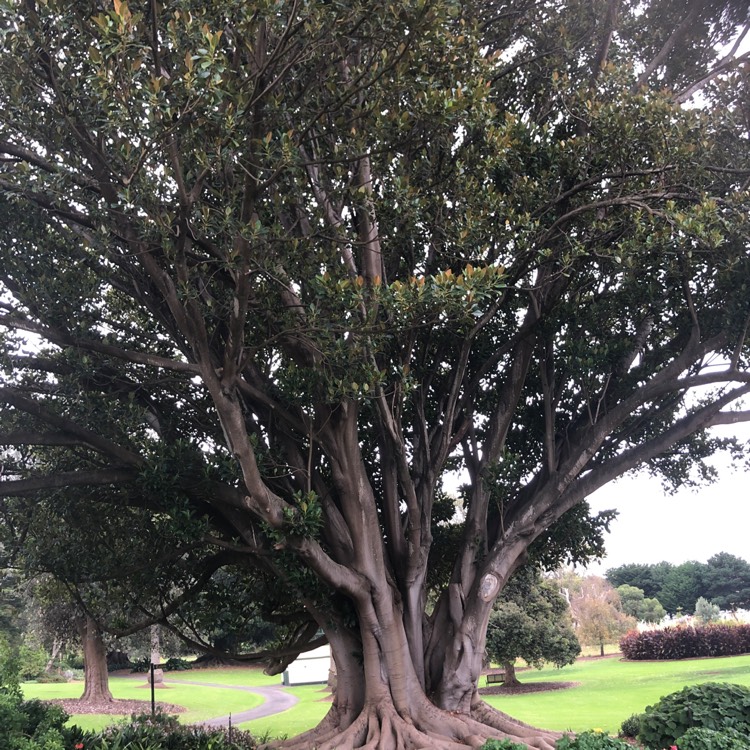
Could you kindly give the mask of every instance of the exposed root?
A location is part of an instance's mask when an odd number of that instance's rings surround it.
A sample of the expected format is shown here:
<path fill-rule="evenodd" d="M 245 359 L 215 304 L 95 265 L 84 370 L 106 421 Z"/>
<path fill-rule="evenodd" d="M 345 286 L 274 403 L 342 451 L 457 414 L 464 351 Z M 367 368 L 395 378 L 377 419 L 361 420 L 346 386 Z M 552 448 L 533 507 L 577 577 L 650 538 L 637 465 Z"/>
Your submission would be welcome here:
<path fill-rule="evenodd" d="M 472 705 L 471 716 L 483 725 L 498 730 L 516 742 L 522 742 L 533 748 L 541 750 L 554 750 L 555 741 L 561 737 L 561 733 L 537 728 L 522 722 L 496 709 L 483 701 L 478 701 Z"/>
<path fill-rule="evenodd" d="M 488 739 L 508 739 L 536 750 L 554 750 L 554 742 L 561 734 L 535 728 L 511 718 L 480 701 L 475 704 L 470 715 L 442 711 L 427 702 L 409 716 L 401 716 L 390 703 L 366 707 L 349 726 L 342 725 L 335 706 L 317 728 L 290 740 L 272 743 L 265 747 L 277 747 L 286 750 L 465 750 L 479 747 Z"/>

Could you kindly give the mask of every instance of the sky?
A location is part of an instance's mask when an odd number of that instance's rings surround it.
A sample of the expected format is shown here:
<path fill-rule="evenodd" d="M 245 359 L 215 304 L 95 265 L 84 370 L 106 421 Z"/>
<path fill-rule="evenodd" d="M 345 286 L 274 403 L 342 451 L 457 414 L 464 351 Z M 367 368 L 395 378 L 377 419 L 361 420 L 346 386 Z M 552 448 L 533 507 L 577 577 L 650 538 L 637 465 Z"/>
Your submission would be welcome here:
<path fill-rule="evenodd" d="M 681 489 L 674 495 L 666 494 L 659 480 L 643 472 L 633 477 L 625 477 L 600 489 L 588 499 L 593 512 L 613 508 L 619 511 L 619 516 L 612 523 L 605 541 L 607 553 L 601 564 L 589 565 L 587 572 L 600 575 L 610 568 L 629 563 L 656 563 L 664 560 L 676 564 L 691 560 L 703 562 L 718 552 L 729 552 L 750 562 L 750 470 L 743 464 L 732 466 L 727 456 L 716 456 L 714 464 L 719 470 L 719 479 L 708 486 Z M 732 434 L 750 441 L 750 425 L 716 428 L 717 437 Z"/>

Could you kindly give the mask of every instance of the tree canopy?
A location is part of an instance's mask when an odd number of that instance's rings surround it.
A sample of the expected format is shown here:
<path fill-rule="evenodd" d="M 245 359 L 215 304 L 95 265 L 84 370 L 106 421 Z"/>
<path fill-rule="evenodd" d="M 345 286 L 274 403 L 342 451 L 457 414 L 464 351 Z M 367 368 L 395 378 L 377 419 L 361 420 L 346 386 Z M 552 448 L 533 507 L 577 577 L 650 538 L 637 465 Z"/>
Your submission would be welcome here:
<path fill-rule="evenodd" d="M 338 671 L 337 696 L 323 725 L 291 747 L 454 746 L 504 736 L 549 749 L 555 736 L 520 725 L 483 704 L 476 690 L 492 603 L 537 540 L 597 488 L 641 465 L 675 485 L 712 476 L 707 458 L 726 445 L 709 428 L 750 419 L 741 402 L 750 389 L 748 365 L 748 55 L 739 51 L 749 25 L 744 0 L 403 2 L 244 0 L 3 0 L 0 6 L 0 272 L 2 493 L 9 538 L 18 543 L 48 508 L 76 508 L 97 527 L 149 526 L 175 541 L 149 553 L 168 569 L 158 609 L 164 623 L 226 567 L 273 600 L 274 614 L 307 618 L 294 649 L 322 635 L 332 644 Z M 428 601 L 431 542 L 446 527 L 456 527 L 449 571 Z M 441 509 L 442 481 L 457 472 L 465 486 L 461 512 L 446 518 Z"/>
<path fill-rule="evenodd" d="M 493 661 L 501 664 L 505 668 L 504 685 L 519 684 L 515 673 L 514 662 L 520 657 L 531 666 L 540 669 L 548 662 L 560 668 L 573 663 L 581 650 L 580 645 L 573 630 L 568 602 L 553 582 L 543 578 L 532 568 L 524 568 L 511 581 L 499 596 L 489 620 L 487 635 L 487 655 Z"/>
<path fill-rule="evenodd" d="M 639 588 L 657 598 L 670 613 L 692 613 L 698 598 L 702 597 L 725 610 L 750 607 L 750 564 L 743 559 L 724 551 L 709 558 L 707 562 L 689 561 L 679 565 L 663 562 L 653 565 L 629 564 L 610 569 L 606 574 L 607 579 L 620 590 L 623 585 Z"/>
<path fill-rule="evenodd" d="M 645 597 L 643 590 L 639 588 L 625 584 L 617 586 L 616 590 L 619 596 L 623 612 L 641 621 L 655 623 L 661 621 L 666 614 L 666 611 L 659 601 L 653 597 Z"/>

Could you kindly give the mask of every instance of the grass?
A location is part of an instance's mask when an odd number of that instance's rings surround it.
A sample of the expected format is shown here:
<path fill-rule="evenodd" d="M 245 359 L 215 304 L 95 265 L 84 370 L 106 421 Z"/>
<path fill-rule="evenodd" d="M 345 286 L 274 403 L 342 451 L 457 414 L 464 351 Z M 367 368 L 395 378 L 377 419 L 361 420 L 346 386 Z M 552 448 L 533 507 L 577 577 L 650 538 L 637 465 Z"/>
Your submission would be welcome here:
<path fill-rule="evenodd" d="M 244 730 L 248 730 L 257 736 L 272 739 L 292 737 L 314 727 L 324 718 L 331 705 L 328 692 L 323 685 L 309 685 L 287 688 L 287 691 L 297 696 L 300 702 L 289 710 L 269 717 L 254 720 L 237 725 Z"/>
<path fill-rule="evenodd" d="M 170 682 L 195 682 L 220 684 L 230 686 L 244 686 L 248 687 L 263 686 L 281 686 L 281 675 L 269 676 L 263 673 L 262 669 L 255 667 L 222 667 L 170 672 L 165 674 L 165 679 Z"/>
<path fill-rule="evenodd" d="M 559 731 L 569 730 L 577 732 L 597 727 L 616 734 L 623 720 L 635 713 L 639 713 L 665 695 L 680 689 L 686 685 L 712 681 L 737 683 L 750 687 L 750 654 L 736 657 L 657 662 L 626 662 L 616 658 L 610 658 L 582 661 L 561 670 L 550 668 L 523 672 L 518 676 L 522 683 L 557 681 L 581 683 L 578 687 L 544 692 L 501 696 L 486 696 L 487 703 L 527 723 Z"/>
<path fill-rule="evenodd" d="M 183 682 L 192 679 L 197 682 L 210 682 L 227 684 L 228 688 L 210 688 L 184 684 L 171 685 L 156 691 L 156 700 L 183 706 L 189 710 L 178 715 L 181 722 L 192 723 L 246 710 L 259 705 L 263 702 L 262 697 L 248 692 L 235 690 L 228 686 L 240 684 L 262 684 L 254 669 L 252 677 L 259 681 L 254 683 L 237 679 L 236 673 L 225 675 L 223 680 L 215 674 L 208 675 L 211 670 L 180 673 Z M 23 683 L 22 688 L 26 699 L 79 698 L 83 690 L 83 683 Z M 150 690 L 144 686 L 145 674 L 134 677 L 110 676 L 110 688 L 115 699 L 122 699 L 150 701 Z M 80 714 L 73 716 L 69 723 L 76 724 L 85 729 L 98 730 L 124 717 L 110 714 Z M 150 706 L 144 702 L 144 711 L 150 711 Z M 169 682 L 173 678 L 171 673 L 165 677 Z M 258 671 L 258 675 L 267 678 Z M 280 678 L 275 678 L 276 685 Z"/>
<path fill-rule="evenodd" d="M 597 727 L 615 734 L 624 719 L 656 702 L 660 697 L 690 684 L 712 681 L 726 681 L 750 686 L 750 655 L 734 657 L 663 662 L 625 662 L 616 657 L 583 660 L 561 670 L 551 668 L 524 671 L 518 675 L 523 683 L 562 681 L 581 683 L 576 687 L 552 691 L 502 696 L 486 696 L 487 701 L 501 710 L 529 724 L 557 730 L 581 731 Z M 181 721 L 187 723 L 239 712 L 260 704 L 262 699 L 250 693 L 231 689 L 231 686 L 280 685 L 280 677 L 267 677 L 260 669 L 238 667 L 169 673 L 165 678 L 175 684 L 157 693 L 157 699 L 185 706 L 189 711 L 179 715 Z M 322 685 L 286 688 L 300 699 L 296 706 L 280 714 L 239 724 L 258 736 L 291 737 L 313 727 L 324 717 L 330 705 Z M 23 688 L 27 698 L 78 697 L 83 689 L 81 683 L 57 684 L 24 683 Z M 113 694 L 118 698 L 149 700 L 150 694 L 139 678 L 112 677 L 110 681 Z M 77 715 L 72 722 L 85 728 L 97 729 L 115 721 L 118 717 L 97 715 Z M 227 685 L 226 689 L 183 684 L 191 681 Z"/>

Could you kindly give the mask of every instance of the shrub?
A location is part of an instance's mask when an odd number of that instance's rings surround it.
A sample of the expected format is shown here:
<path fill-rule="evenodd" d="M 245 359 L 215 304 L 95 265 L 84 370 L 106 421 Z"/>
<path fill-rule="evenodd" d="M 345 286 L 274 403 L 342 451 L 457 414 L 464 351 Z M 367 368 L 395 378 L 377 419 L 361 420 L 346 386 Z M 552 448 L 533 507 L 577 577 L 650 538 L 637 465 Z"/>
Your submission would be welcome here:
<path fill-rule="evenodd" d="M 63 666 L 75 670 L 84 670 L 84 662 L 82 654 L 76 653 L 72 653 L 67 655 L 66 659 L 64 661 Z"/>
<path fill-rule="evenodd" d="M 679 739 L 678 750 L 750 750 L 750 742 L 745 735 L 731 728 L 720 731 L 699 727 L 692 727 Z"/>
<path fill-rule="evenodd" d="M 107 661 L 107 671 L 112 672 L 130 669 L 134 666 L 130 661 Z"/>
<path fill-rule="evenodd" d="M 98 734 L 86 737 L 82 743 L 87 750 L 110 750 L 117 748 L 132 750 L 254 750 L 257 746 L 251 734 L 236 729 L 212 728 L 181 725 L 176 718 L 158 711 L 154 716 L 150 714 L 133 715 L 128 723 L 122 723 L 107 728 Z"/>
<path fill-rule="evenodd" d="M 612 737 L 605 733 L 596 731 L 587 731 L 581 733 L 574 737 L 565 735 L 557 741 L 555 746 L 556 750 L 632 750 L 632 746 L 622 740 Z"/>
<path fill-rule="evenodd" d="M 688 686 L 677 692 L 662 697 L 656 705 L 647 707 L 646 712 L 641 715 L 639 738 L 645 745 L 656 750 L 673 745 L 690 727 L 701 727 L 716 730 L 731 728 L 750 734 L 750 688 L 728 683 L 704 683 L 699 685 Z"/>
<path fill-rule="evenodd" d="M 166 671 L 184 671 L 193 669 L 192 663 L 186 660 L 180 658 L 172 657 L 165 662 L 161 667 Z"/>
<path fill-rule="evenodd" d="M 719 623 L 696 627 L 690 626 L 680 626 L 640 632 L 630 631 L 620 640 L 620 648 L 626 659 L 636 660 L 678 659 L 705 656 L 729 656 L 750 652 L 750 624 Z"/>
<path fill-rule="evenodd" d="M 527 745 L 516 743 L 508 739 L 499 740 L 497 739 L 488 739 L 478 750 L 526 750 Z"/>
<path fill-rule="evenodd" d="M 37 677 L 35 681 L 40 684 L 53 683 L 67 683 L 68 679 L 65 675 L 57 673 L 43 673 Z"/>
<path fill-rule="evenodd" d="M 640 730 L 640 714 L 633 714 L 622 722 L 620 731 L 620 735 L 629 738 L 636 738 Z"/>
<path fill-rule="evenodd" d="M 0 692 L 0 747 L 4 750 L 64 750 L 69 745 L 64 725 L 69 717 L 61 708 L 38 700 L 24 701 L 17 692 L 2 688 Z"/>
<path fill-rule="evenodd" d="M 35 647 L 24 644 L 19 648 L 19 675 L 22 680 L 32 680 L 43 674 L 48 660 L 48 654 L 42 647 Z"/>
<path fill-rule="evenodd" d="M 131 664 L 130 667 L 132 673 L 144 673 L 150 671 L 150 661 L 147 659 L 141 659 Z"/>

